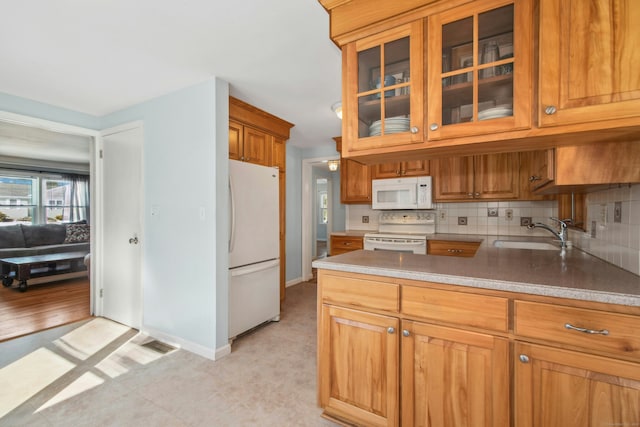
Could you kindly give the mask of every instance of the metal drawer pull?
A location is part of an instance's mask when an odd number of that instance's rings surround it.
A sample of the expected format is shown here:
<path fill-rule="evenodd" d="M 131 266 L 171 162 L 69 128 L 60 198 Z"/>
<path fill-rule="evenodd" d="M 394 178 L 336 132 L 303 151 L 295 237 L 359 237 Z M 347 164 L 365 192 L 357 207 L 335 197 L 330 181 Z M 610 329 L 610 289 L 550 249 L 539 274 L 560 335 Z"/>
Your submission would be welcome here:
<path fill-rule="evenodd" d="M 465 251 L 462 249 L 448 249 L 447 251 L 450 253 L 461 253 Z"/>
<path fill-rule="evenodd" d="M 599 330 L 593 330 L 585 328 L 577 327 L 574 326 L 568 323 L 564 325 L 566 329 L 573 330 L 589 334 L 593 334 L 608 335 L 609 331 L 605 329 Z"/>

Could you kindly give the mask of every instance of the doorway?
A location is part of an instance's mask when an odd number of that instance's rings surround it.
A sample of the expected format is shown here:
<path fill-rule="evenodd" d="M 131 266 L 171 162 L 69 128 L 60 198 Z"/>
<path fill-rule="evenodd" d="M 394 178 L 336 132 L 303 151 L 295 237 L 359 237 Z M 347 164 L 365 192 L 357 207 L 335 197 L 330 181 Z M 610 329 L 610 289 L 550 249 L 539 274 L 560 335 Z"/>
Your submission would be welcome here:
<path fill-rule="evenodd" d="M 142 148 L 142 127 L 141 122 L 126 125 L 103 132 L 13 113 L 0 111 L 0 123 L 6 123 L 23 126 L 27 128 L 67 135 L 85 136 L 89 145 L 89 171 L 91 186 L 90 208 L 92 220 L 91 243 L 90 251 L 91 257 L 89 296 L 89 306 L 90 314 L 100 316 L 104 315 L 103 308 L 103 299 L 99 297 L 104 284 L 102 260 L 105 258 L 103 248 L 105 232 L 105 217 L 110 215 L 117 217 L 122 215 L 121 204 L 106 206 L 104 202 L 104 162 L 100 162 L 103 142 L 103 135 L 114 135 L 120 132 L 134 129 L 134 134 L 127 134 L 129 145 L 133 142 L 139 143 Z M 140 311 L 125 321 L 130 326 L 141 327 L 141 297 L 137 302 Z M 118 153 L 112 152 L 112 157 L 119 159 L 128 156 L 129 147 L 118 143 L 118 147 L 125 150 Z M 136 237 L 141 238 L 142 223 L 141 222 L 131 236 L 133 243 Z M 141 174 L 141 151 L 140 155 L 135 157 L 137 163 L 134 167 L 126 163 Z M 118 266 L 117 270 L 121 276 L 115 281 L 119 282 L 126 273 L 124 266 Z M 137 202 L 141 203 L 141 187 L 135 187 L 138 192 L 135 197 Z M 138 278 L 135 283 L 141 293 L 142 284 L 139 275 L 134 276 Z M 139 258 L 135 269 L 139 273 L 141 268 Z M 114 173 L 117 173 L 117 168 L 123 164 L 118 160 L 118 166 L 114 166 Z M 131 183 L 126 183 L 127 187 L 132 188 Z M 138 209 L 136 216 L 140 213 Z"/>
<path fill-rule="evenodd" d="M 56 182 L 57 176 L 68 174 L 89 175 L 89 194 L 95 194 L 95 162 L 97 131 L 77 127 L 7 112 L 0 111 L 0 120 L 2 157 L 1 162 L 6 172 L 28 177 L 36 183 L 34 196 L 38 201 L 31 214 L 16 217 L 19 223 L 41 223 L 53 221 L 45 218 L 54 218 L 69 222 L 68 211 L 56 206 L 65 205 L 66 195 L 53 207 L 51 201 L 44 202 L 41 197 L 45 183 L 48 189 L 52 179 Z M 26 317 L 16 330 L 16 335 L 28 334 L 64 323 L 77 321 L 96 313 L 95 280 L 87 276 L 87 272 L 66 273 L 53 277 L 43 277 L 29 280 L 29 285 L 38 285 L 15 298 L 14 289 L 6 288 L 3 302 L 18 310 Z M 40 298 L 41 302 L 37 313 L 32 310 L 29 301 Z M 90 197 L 89 212 L 95 213 L 95 197 Z M 92 229 L 91 238 L 91 250 L 95 247 L 95 234 Z"/>
<path fill-rule="evenodd" d="M 328 254 L 330 246 L 330 235 L 332 231 L 344 230 L 345 216 L 345 207 L 339 202 L 340 171 L 329 171 L 328 161 L 340 159 L 336 157 L 323 157 L 319 158 L 304 159 L 302 167 L 302 181 L 303 185 L 302 204 L 302 280 L 311 280 L 313 276 L 311 263 L 318 253 L 317 243 L 318 239 L 318 218 L 321 218 L 320 207 L 317 186 L 317 179 L 326 179 L 327 197 L 327 229 L 326 246 Z"/>

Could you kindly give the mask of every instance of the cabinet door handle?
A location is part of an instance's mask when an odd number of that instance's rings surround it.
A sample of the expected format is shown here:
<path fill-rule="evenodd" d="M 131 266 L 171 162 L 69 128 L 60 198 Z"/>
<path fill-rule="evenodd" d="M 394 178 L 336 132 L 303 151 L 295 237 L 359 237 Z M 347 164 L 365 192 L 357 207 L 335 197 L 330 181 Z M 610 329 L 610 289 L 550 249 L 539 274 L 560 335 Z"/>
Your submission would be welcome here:
<path fill-rule="evenodd" d="M 584 333 L 591 334 L 608 335 L 609 331 L 605 329 L 599 330 L 595 330 L 579 327 L 574 326 L 568 323 L 566 323 L 564 328 L 571 330 Z"/>
<path fill-rule="evenodd" d="M 541 180 L 541 178 L 542 177 L 533 175 L 529 177 L 529 182 L 533 183 L 534 181 Z"/>
<path fill-rule="evenodd" d="M 552 115 L 556 113 L 556 111 L 557 111 L 555 106 L 550 105 L 545 107 L 545 114 L 550 115 Z"/>
<path fill-rule="evenodd" d="M 431 131 L 434 131 L 438 129 L 439 127 L 440 126 L 436 123 L 432 123 L 429 127 Z"/>
<path fill-rule="evenodd" d="M 528 356 L 524 354 L 520 354 L 522 355 L 519 355 L 519 360 L 523 363 L 529 363 L 530 360 Z"/>
<path fill-rule="evenodd" d="M 393 327 L 388 327 L 387 331 L 390 335 L 391 334 L 395 333 L 395 328 Z"/>
<path fill-rule="evenodd" d="M 479 197 L 480 195 L 479 191 L 478 193 L 477 191 L 475 194 L 474 192 L 474 197 Z"/>
<path fill-rule="evenodd" d="M 473 197 L 473 193 L 467 193 L 467 196 L 471 198 Z"/>
<path fill-rule="evenodd" d="M 410 332 L 408 330 L 404 329 L 402 333 L 404 337 L 408 337 L 410 336 Z"/>
<path fill-rule="evenodd" d="M 417 134 L 419 132 L 419 128 L 415 126 L 414 126 L 410 128 L 410 132 L 413 134 Z"/>

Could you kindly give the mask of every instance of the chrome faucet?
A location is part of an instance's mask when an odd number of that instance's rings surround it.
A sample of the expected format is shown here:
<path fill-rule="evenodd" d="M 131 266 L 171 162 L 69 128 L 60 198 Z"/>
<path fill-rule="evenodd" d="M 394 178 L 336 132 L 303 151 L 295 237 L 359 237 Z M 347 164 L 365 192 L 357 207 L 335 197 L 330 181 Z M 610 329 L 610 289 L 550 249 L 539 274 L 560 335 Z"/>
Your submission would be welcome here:
<path fill-rule="evenodd" d="M 562 220 L 552 217 L 550 219 L 559 223 L 560 229 L 557 231 L 549 225 L 542 223 L 534 223 L 528 225 L 528 229 L 542 228 L 550 232 L 556 236 L 560 241 L 561 248 L 564 249 L 567 247 L 568 234 L 567 231 L 567 223 L 572 220 L 569 219 Z"/>

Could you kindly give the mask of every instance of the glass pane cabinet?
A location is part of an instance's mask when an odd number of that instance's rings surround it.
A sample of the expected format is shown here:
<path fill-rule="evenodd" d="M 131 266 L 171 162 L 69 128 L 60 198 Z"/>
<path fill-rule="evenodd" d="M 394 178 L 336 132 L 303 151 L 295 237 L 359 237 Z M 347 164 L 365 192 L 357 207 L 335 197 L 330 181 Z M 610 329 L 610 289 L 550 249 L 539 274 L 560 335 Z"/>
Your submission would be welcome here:
<path fill-rule="evenodd" d="M 526 41 L 530 39 L 531 23 L 519 22 L 517 17 L 523 14 L 515 8 L 527 7 L 528 1 L 514 1 L 482 1 L 475 5 L 460 7 L 429 18 L 429 41 L 430 63 L 428 91 L 429 96 L 428 121 L 430 139 L 448 138 L 530 127 L 531 90 L 530 49 Z M 441 54 L 441 58 L 433 57 Z"/>
<path fill-rule="evenodd" d="M 343 106 L 345 110 L 343 128 L 343 135 L 347 135 L 348 147 L 350 152 L 386 146 L 401 145 L 424 141 L 424 130 L 422 124 L 424 120 L 423 91 L 423 21 L 416 22 L 357 41 L 346 46 L 343 53 L 346 62 L 345 83 L 343 90 Z"/>

